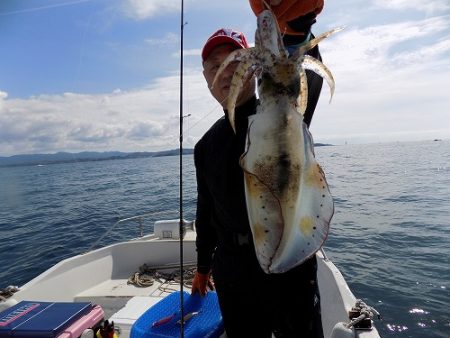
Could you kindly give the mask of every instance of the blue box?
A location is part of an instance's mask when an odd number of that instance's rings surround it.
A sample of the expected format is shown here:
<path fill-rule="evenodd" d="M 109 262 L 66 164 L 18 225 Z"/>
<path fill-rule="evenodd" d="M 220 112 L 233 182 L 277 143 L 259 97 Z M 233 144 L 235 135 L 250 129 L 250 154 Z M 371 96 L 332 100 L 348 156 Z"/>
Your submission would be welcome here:
<path fill-rule="evenodd" d="M 157 303 L 138 318 L 131 328 L 130 338 L 167 338 L 180 336 L 180 320 L 181 316 L 180 303 L 180 292 L 174 292 Z M 224 331 L 223 323 L 216 292 L 210 291 L 203 298 L 199 294 L 191 295 L 186 292 L 183 293 L 184 313 L 185 317 L 195 313 L 191 318 L 185 320 L 184 329 L 184 336 L 187 338 L 196 338 L 201 337 L 218 338 Z"/>
<path fill-rule="evenodd" d="M 91 303 L 86 302 L 82 303 L 64 303 L 29 301 L 22 301 L 12 307 L 7 309 L 0 313 L 0 338 L 12 337 L 19 338 L 52 338 L 56 337 L 67 327 L 83 315 L 89 312 L 92 307 Z"/>

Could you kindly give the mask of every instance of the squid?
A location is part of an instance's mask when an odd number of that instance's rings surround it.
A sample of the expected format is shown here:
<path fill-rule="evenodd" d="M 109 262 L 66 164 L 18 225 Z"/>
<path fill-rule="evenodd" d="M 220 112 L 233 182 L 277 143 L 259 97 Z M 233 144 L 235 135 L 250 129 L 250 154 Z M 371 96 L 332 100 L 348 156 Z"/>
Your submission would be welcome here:
<path fill-rule="evenodd" d="M 307 107 L 308 88 L 306 70 L 311 70 L 325 79 L 333 96 L 335 85 L 331 71 L 321 62 L 305 53 L 315 47 L 318 43 L 342 28 L 337 28 L 320 35 L 298 48 L 290 57 L 283 44 L 282 37 L 276 19 L 271 11 L 265 10 L 258 15 L 255 39 L 255 47 L 233 51 L 219 67 L 216 77 L 232 62 L 239 61 L 231 82 L 227 105 L 228 115 L 231 126 L 235 131 L 235 105 L 241 89 L 246 81 L 256 75 L 258 82 L 257 90 L 260 102 L 254 115 L 249 117 L 245 149 L 240 158 L 240 164 L 244 173 L 245 197 L 249 221 L 256 253 L 261 268 L 267 273 L 283 273 L 299 265 L 316 253 L 323 245 L 328 235 L 331 221 L 334 211 L 334 203 L 323 170 L 315 158 L 313 138 L 303 120 L 303 115 Z"/>

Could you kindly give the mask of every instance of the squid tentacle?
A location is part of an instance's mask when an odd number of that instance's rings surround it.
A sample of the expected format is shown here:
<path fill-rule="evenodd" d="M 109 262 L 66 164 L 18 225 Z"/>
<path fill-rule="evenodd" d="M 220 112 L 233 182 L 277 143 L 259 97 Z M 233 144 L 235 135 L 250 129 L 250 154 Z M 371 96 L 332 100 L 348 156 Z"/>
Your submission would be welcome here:
<path fill-rule="evenodd" d="M 227 100 L 227 104 L 228 116 L 229 120 L 234 132 L 236 133 L 235 122 L 235 108 L 238 97 L 241 89 L 246 81 L 250 80 L 252 76 L 255 71 L 256 64 L 254 59 L 249 59 L 241 61 L 239 65 L 238 65 L 232 78 L 229 90 L 229 94 Z"/>
<path fill-rule="evenodd" d="M 236 50 L 229 54 L 225 60 L 222 63 L 217 71 L 212 83 L 211 88 L 213 88 L 214 87 L 219 76 L 226 68 L 231 63 L 237 61 L 242 61 L 252 57 L 254 53 L 254 47 L 252 48 L 244 49 L 240 49 Z"/>
<path fill-rule="evenodd" d="M 300 46 L 297 51 L 293 54 L 292 58 L 295 59 L 301 58 L 302 56 L 306 54 L 307 51 L 313 48 L 317 45 L 323 40 L 327 38 L 333 34 L 338 32 L 344 29 L 343 27 L 340 27 L 333 29 L 322 34 L 309 41 L 304 45 Z"/>
<path fill-rule="evenodd" d="M 299 72 L 300 74 L 300 94 L 297 100 L 298 108 L 300 114 L 301 112 L 301 115 L 304 115 L 307 107 L 308 95 L 308 89 L 307 78 L 305 70 L 301 67 L 300 68 Z"/>
<path fill-rule="evenodd" d="M 333 96 L 335 88 L 335 82 L 332 74 L 330 70 L 320 61 L 308 55 L 305 55 L 303 60 L 301 64 L 302 68 L 310 70 L 314 72 L 319 75 L 326 80 L 329 86 L 330 90 L 330 103 Z"/>

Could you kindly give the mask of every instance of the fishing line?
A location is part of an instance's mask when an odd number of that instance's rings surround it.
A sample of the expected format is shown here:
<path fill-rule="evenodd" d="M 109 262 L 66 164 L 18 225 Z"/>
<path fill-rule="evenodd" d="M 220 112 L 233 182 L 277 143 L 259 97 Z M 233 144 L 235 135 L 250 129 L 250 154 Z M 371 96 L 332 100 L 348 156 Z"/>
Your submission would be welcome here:
<path fill-rule="evenodd" d="M 18 14 L 32 12 L 49 9 L 79 4 L 82 3 L 91 1 L 93 0 L 76 0 L 78 1 L 73 1 L 69 2 L 56 4 L 38 7 L 31 8 L 13 11 L 8 12 L 0 13 L 0 16 L 4 16 Z"/>
<path fill-rule="evenodd" d="M 217 106 L 216 106 L 209 112 L 200 118 L 197 122 L 193 124 L 189 127 L 188 126 L 187 131 L 189 131 L 200 123 L 204 121 L 206 117 L 208 117 L 210 115 L 220 107 L 222 107 L 219 105 Z"/>
<path fill-rule="evenodd" d="M 86 37 L 88 32 L 91 28 L 92 20 L 94 14 L 94 10 L 93 8 L 90 12 L 86 27 L 85 28 L 83 33 L 80 47 L 79 52 L 78 64 L 76 68 L 76 71 L 74 75 L 74 80 L 73 87 L 76 88 L 77 83 L 80 79 L 80 76 L 84 58 L 86 41 Z"/>
<path fill-rule="evenodd" d="M 194 123 L 189 127 L 187 129 L 188 132 L 200 123 L 203 122 L 206 118 L 207 117 L 217 110 L 219 107 L 223 109 L 222 103 L 223 104 L 229 98 L 230 94 L 228 94 L 220 103 L 219 101 L 219 105 L 214 106 L 208 113 L 203 116 L 195 123 Z M 250 80 L 256 81 L 256 78 L 253 74 L 251 77 L 250 75 L 246 81 L 252 81 Z M 258 98 L 258 94 L 256 91 L 255 94 Z"/>

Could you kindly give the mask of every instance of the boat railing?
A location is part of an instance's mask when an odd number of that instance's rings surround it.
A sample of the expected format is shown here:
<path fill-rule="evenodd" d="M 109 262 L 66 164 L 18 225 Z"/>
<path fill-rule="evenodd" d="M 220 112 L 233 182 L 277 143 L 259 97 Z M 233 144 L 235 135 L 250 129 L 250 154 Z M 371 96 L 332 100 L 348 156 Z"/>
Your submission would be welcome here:
<path fill-rule="evenodd" d="M 147 218 L 163 215 L 179 213 L 177 210 L 168 210 L 170 211 L 152 212 L 121 219 L 116 222 L 105 232 L 91 245 L 85 253 L 89 252 L 96 248 L 99 243 L 107 236 L 120 224 L 131 222 L 133 221 L 138 223 L 139 227 L 139 237 L 144 237 L 144 220 Z"/>

